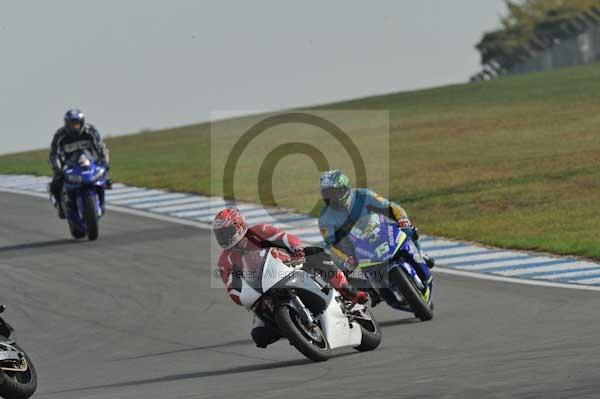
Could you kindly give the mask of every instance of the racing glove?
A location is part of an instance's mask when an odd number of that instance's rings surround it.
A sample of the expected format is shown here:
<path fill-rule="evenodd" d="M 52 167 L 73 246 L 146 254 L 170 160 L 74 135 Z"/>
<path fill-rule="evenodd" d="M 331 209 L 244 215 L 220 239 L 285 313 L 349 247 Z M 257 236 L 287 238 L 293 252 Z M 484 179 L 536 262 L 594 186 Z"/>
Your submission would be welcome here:
<path fill-rule="evenodd" d="M 355 269 L 358 265 L 358 263 L 354 257 L 352 256 L 348 256 L 344 262 L 344 268 L 351 271 Z"/>

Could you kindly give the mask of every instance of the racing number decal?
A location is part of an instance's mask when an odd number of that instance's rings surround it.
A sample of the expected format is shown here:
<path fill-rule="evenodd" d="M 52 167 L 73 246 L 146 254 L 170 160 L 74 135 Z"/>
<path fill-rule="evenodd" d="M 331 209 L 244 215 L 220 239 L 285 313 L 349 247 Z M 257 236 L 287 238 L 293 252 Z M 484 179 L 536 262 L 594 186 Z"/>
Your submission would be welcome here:
<path fill-rule="evenodd" d="M 389 252 L 389 248 L 390 248 L 387 242 L 385 242 L 383 243 L 375 249 L 375 251 L 378 257 L 381 258 L 387 252 Z"/>

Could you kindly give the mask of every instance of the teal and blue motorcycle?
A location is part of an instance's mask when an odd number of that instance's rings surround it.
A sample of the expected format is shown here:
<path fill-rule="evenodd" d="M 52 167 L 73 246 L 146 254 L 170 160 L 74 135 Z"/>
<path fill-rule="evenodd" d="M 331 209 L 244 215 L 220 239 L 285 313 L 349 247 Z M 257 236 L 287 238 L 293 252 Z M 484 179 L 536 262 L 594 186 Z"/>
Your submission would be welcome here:
<path fill-rule="evenodd" d="M 384 215 L 372 213 L 364 216 L 356 222 L 347 236 L 354 248 L 355 258 L 359 264 L 357 268 L 361 271 L 368 283 L 368 289 L 375 292 L 392 308 L 413 313 L 418 318 L 424 322 L 433 318 L 433 309 L 432 292 L 433 286 L 431 274 L 422 254 L 410 237 L 395 224 L 389 221 Z M 353 285 L 357 286 L 357 278 L 351 278 Z"/>

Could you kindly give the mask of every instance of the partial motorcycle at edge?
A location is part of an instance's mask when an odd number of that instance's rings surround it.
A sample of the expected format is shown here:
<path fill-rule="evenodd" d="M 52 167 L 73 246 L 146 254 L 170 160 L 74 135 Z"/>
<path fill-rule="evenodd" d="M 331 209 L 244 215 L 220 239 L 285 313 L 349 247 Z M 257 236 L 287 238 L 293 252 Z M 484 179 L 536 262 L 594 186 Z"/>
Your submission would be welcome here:
<path fill-rule="evenodd" d="M 14 329 L 0 316 L 0 397 L 7 399 L 26 399 L 32 396 L 37 387 L 37 376 L 35 368 L 28 356 L 23 350 L 11 337 Z M 0 313 L 4 313 L 5 305 L 0 305 Z"/>

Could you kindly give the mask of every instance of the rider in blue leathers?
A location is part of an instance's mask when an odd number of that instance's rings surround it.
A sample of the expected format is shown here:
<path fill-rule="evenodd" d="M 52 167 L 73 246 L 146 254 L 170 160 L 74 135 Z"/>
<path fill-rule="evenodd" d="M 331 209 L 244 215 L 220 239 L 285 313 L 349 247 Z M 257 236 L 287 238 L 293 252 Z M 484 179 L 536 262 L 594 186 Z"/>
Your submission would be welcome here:
<path fill-rule="evenodd" d="M 415 270 L 423 282 L 431 283 L 432 278 L 429 269 L 434 267 L 434 260 L 421 252 L 418 242 L 418 230 L 412 225 L 405 210 L 400 206 L 367 189 L 352 189 L 348 178 L 339 170 L 331 170 L 322 174 L 320 180 L 320 192 L 325 204 L 319 217 L 319 227 L 324 240 L 326 248 L 330 250 L 333 257 L 341 268 L 347 270 L 353 270 L 357 265 L 354 255 L 354 248 L 347 236 L 354 224 L 363 216 L 372 212 L 383 214 L 396 222 L 405 234 L 412 239 L 416 246 L 416 252 L 404 254 L 411 257 Z"/>

